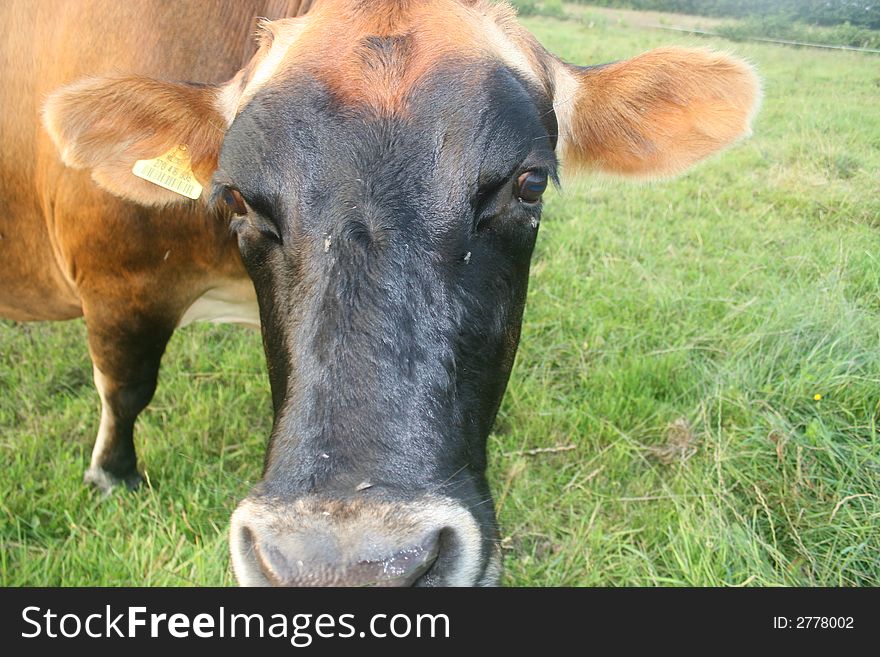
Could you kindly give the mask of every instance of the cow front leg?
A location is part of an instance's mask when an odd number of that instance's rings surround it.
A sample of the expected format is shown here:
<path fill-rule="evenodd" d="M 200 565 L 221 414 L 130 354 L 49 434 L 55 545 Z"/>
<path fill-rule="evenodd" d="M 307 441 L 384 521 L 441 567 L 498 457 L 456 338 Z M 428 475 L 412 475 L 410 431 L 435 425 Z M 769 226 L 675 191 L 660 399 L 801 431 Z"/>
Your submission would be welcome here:
<path fill-rule="evenodd" d="M 173 330 L 151 322 L 135 331 L 128 328 L 90 327 L 89 340 L 94 368 L 94 381 L 100 396 L 102 405 L 100 425 L 84 481 L 106 492 L 120 484 L 134 490 L 143 480 L 137 468 L 137 459 L 134 443 L 134 425 L 139 414 L 151 401 L 156 388 L 161 358 Z"/>

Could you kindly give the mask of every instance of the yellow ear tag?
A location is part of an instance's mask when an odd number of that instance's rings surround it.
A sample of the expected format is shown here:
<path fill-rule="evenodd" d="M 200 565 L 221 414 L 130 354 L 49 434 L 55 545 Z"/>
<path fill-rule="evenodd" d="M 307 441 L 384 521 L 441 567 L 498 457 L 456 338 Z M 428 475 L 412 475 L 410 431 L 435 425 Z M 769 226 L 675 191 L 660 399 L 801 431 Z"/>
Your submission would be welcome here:
<path fill-rule="evenodd" d="M 157 158 L 146 160 L 138 160 L 131 171 L 134 175 L 171 191 L 192 199 L 198 199 L 202 191 L 202 186 L 194 176 L 191 167 L 191 161 L 186 145 L 179 145 Z"/>

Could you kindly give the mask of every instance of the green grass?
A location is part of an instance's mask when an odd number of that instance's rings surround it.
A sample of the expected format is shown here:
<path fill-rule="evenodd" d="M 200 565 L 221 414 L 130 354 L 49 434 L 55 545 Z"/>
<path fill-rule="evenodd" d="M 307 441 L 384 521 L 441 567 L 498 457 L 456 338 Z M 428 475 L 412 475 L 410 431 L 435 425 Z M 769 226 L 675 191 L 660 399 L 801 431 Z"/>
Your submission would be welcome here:
<path fill-rule="evenodd" d="M 490 475 L 502 523 L 508 585 L 880 585 L 880 112 L 880 78 L 875 57 L 738 43 L 735 50 L 755 63 L 764 79 L 765 97 L 753 137 L 677 180 L 643 185 L 596 179 L 567 180 L 562 192 L 549 195 L 537 248 L 519 356 L 490 445 Z M 24 325 L 0 324 L 0 585 L 231 584 L 225 534 L 232 508 L 258 478 L 272 414 L 259 335 L 232 327 L 198 326 L 178 331 L 168 349 L 156 399 L 138 423 L 138 450 L 152 488 L 104 498 L 80 484 L 99 417 L 81 322 Z M 650 47 L 673 43 L 732 49 L 731 42 L 681 38 L 609 22 L 575 23 L 535 17 L 524 21 L 549 48 L 572 62 L 595 63 L 630 56 Z M 523 450 L 572 444 L 576 449 L 525 457 Z"/>

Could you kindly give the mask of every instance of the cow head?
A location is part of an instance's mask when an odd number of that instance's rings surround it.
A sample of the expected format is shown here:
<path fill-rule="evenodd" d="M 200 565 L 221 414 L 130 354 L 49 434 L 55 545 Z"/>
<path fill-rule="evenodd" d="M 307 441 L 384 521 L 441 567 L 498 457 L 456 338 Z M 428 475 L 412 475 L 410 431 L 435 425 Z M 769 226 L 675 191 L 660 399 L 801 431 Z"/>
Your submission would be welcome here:
<path fill-rule="evenodd" d="M 90 168 L 97 183 L 113 193 L 147 206 L 187 201 L 130 173 L 133 163 L 186 143 L 196 177 L 214 192 L 204 198 L 224 208 L 257 292 L 274 405 L 274 423 L 262 480 L 232 515 L 231 546 L 235 574 L 242 584 L 493 584 L 499 577 L 498 535 L 486 474 L 486 441 L 505 388 L 518 344 L 530 259 L 540 222 L 542 194 L 564 164 L 641 177 L 672 175 L 746 134 L 759 90 L 751 68 L 730 57 L 703 50 L 663 49 L 610 65 L 582 68 L 557 60 L 523 30 L 505 5 L 449 0 L 328 0 L 304 16 L 261 25 L 257 55 L 232 80 L 221 86 L 174 84 L 134 77 L 90 78 L 65 87 L 48 100 L 45 122 L 69 166 Z"/>

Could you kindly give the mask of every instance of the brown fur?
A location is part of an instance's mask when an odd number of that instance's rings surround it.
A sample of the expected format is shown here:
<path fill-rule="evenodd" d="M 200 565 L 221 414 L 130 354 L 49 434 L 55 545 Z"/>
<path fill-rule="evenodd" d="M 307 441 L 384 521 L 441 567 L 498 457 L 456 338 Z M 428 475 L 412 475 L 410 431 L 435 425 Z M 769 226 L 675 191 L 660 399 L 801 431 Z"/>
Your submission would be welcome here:
<path fill-rule="evenodd" d="M 442 61 L 493 59 L 506 62 L 511 56 L 531 62 L 521 72 L 533 75 L 543 67 L 533 38 L 515 24 L 514 14 L 507 5 L 479 1 L 463 2 L 452 0 L 325 0 L 315 4 L 307 16 L 294 20 L 277 21 L 262 26 L 261 47 L 243 77 L 249 78 L 263 59 L 268 59 L 274 42 L 289 44 L 284 34 L 293 30 L 297 33 L 270 83 L 279 83 L 285 75 L 308 73 L 323 81 L 342 102 L 368 105 L 383 113 L 405 113 L 410 91 Z M 241 110 L 260 88 L 252 86 L 236 97 L 237 111 Z M 488 29 L 500 35 L 500 39 L 486 39 Z M 311 55 L 321 51 L 320 59 Z"/>
<path fill-rule="evenodd" d="M 578 85 L 574 99 L 557 98 L 557 106 L 572 102 L 570 122 L 561 126 L 565 146 L 563 157 L 565 162 L 620 174 L 650 176 L 676 174 L 746 134 L 760 93 L 757 79 L 751 68 L 736 59 L 708 50 L 667 48 L 654 50 L 629 60 L 588 70 L 568 66 L 563 73 L 572 76 Z"/>
<path fill-rule="evenodd" d="M 137 160 L 154 158 L 181 144 L 188 147 L 194 174 L 206 187 L 217 167 L 217 160 L 227 125 L 214 106 L 216 91 L 213 87 L 192 87 L 180 84 L 157 82 L 149 77 L 114 77 L 84 78 L 51 94 L 44 107 L 44 122 L 66 165 L 78 169 L 89 169 L 98 185 L 120 197 L 146 206 L 180 201 L 179 195 L 132 175 L 132 166 Z"/>
<path fill-rule="evenodd" d="M 89 114 L 88 96 L 78 96 L 85 104 L 73 110 L 74 122 L 57 127 L 58 133 L 88 135 L 96 152 L 90 156 L 81 144 L 70 151 L 80 165 L 100 164 L 97 177 L 113 187 L 113 166 L 94 157 L 120 148 L 94 142 L 94 136 L 132 126 L 130 111 L 143 118 L 147 112 L 142 95 L 133 100 L 110 90 L 106 84 L 110 79 L 139 80 L 149 78 L 221 83 L 233 76 L 241 64 L 241 54 L 231 53 L 227 43 L 251 43 L 249 31 L 255 16 L 266 14 L 264 1 L 185 3 L 172 6 L 159 0 L 122 3 L 113 0 L 51 1 L 41 2 L 4 2 L 0 9 L 7 36 L 0 45 L 1 80 L 0 105 L 15 110 L 0 112 L 0 187 L 6 210 L 0 217 L 0 315 L 17 319 L 63 319 L 78 316 L 92 293 L 123 316 L 134 295 L 119 273 L 142 277 L 143 304 L 154 298 L 181 295 L 178 305 L 198 296 L 219 270 L 225 276 L 245 276 L 235 246 L 224 225 L 182 203 L 151 211 L 121 200 L 92 184 L 89 171 L 78 171 L 64 165 L 52 140 L 40 124 L 40 108 L 48 96 L 65 84 L 81 91 L 104 83 L 106 95 L 99 114 Z M 137 188 L 139 179 L 124 174 L 125 188 Z M 153 84 L 136 82 L 143 92 Z M 117 170 L 135 164 L 117 162 Z M 119 130 L 123 143 L 129 136 Z M 171 248 L 168 261 L 161 258 Z"/>

